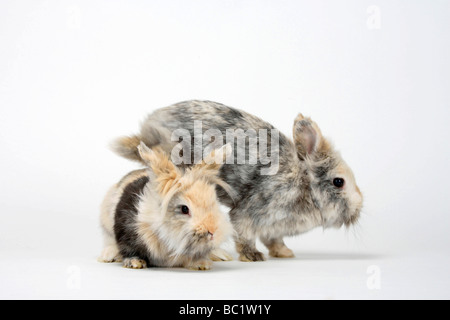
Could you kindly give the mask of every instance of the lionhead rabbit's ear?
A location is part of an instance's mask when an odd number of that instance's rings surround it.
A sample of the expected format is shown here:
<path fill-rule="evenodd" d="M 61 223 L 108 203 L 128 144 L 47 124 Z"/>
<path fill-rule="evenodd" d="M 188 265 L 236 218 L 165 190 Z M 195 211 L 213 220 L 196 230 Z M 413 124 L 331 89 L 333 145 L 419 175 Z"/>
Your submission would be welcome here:
<path fill-rule="evenodd" d="M 141 141 L 138 147 L 137 146 L 139 154 L 143 161 L 149 166 L 158 159 L 154 151 L 147 147 L 144 142 Z"/>
<path fill-rule="evenodd" d="M 204 170 L 208 170 L 217 171 L 218 174 L 218 172 L 222 166 L 226 161 L 227 157 L 231 156 L 232 150 L 231 144 L 226 144 L 226 145 L 216 149 L 212 150 L 209 154 L 207 153 L 206 154 L 202 163 L 197 166 L 201 167 Z M 206 149 L 205 151 L 206 153 L 208 151 Z"/>
<path fill-rule="evenodd" d="M 142 141 L 138 147 L 139 154 L 148 167 L 151 175 L 151 179 L 156 180 L 158 187 L 158 191 L 164 195 L 174 186 L 175 186 L 181 176 L 179 169 L 170 161 L 168 157 L 163 151 L 158 148 L 153 149 L 148 148 Z"/>
<path fill-rule="evenodd" d="M 293 132 L 294 142 L 300 159 L 303 160 L 308 156 L 312 155 L 317 152 L 322 148 L 324 144 L 324 140 L 321 132 L 319 128 L 316 123 L 309 118 L 305 118 L 302 114 L 299 114 L 295 120 L 294 125 Z"/>
<path fill-rule="evenodd" d="M 221 187 L 230 197 L 234 201 L 237 197 L 235 191 L 224 181 L 219 177 L 219 173 L 221 168 L 225 163 L 227 158 L 232 154 L 233 150 L 231 144 L 227 144 L 224 146 L 213 150 L 208 154 L 206 149 L 205 151 L 206 153 L 203 162 L 193 167 L 192 171 L 199 177 L 206 179 L 210 182 L 216 185 Z"/>

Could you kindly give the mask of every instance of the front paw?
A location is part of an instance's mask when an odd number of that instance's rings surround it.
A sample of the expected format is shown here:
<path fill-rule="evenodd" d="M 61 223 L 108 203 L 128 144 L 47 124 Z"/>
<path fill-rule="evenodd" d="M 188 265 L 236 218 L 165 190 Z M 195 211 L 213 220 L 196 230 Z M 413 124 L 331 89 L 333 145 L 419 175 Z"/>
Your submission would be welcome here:
<path fill-rule="evenodd" d="M 122 258 L 116 246 L 109 246 L 104 248 L 100 256 L 97 260 L 98 261 L 102 263 L 122 262 Z"/>
<path fill-rule="evenodd" d="M 213 261 L 232 261 L 233 259 L 233 257 L 225 250 L 220 248 L 216 248 L 218 249 L 213 250 L 210 255 L 210 259 Z"/>
<path fill-rule="evenodd" d="M 127 258 L 123 260 L 123 266 L 124 268 L 137 269 L 143 269 L 147 268 L 147 264 L 145 260 L 137 258 Z"/>
<path fill-rule="evenodd" d="M 208 260 L 202 260 L 191 264 L 186 267 L 188 269 L 197 271 L 199 270 L 203 271 L 210 270 L 212 266 L 212 261 Z"/>

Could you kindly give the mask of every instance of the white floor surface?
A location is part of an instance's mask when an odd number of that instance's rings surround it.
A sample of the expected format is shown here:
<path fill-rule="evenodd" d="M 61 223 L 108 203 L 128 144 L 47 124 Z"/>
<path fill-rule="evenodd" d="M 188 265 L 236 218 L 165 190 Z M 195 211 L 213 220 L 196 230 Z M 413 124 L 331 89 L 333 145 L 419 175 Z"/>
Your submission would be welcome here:
<path fill-rule="evenodd" d="M 450 257 L 440 253 L 409 256 L 386 256 L 375 254 L 368 254 L 329 252 L 303 252 L 297 251 L 294 259 L 273 259 L 260 263 L 245 263 L 237 261 L 215 263 L 213 270 L 198 272 L 181 269 L 159 269 L 131 270 L 122 268 L 120 264 L 107 265 L 96 262 L 95 256 L 82 256 L 69 258 L 38 256 L 26 252 L 10 254 L 8 258 L 1 256 L 0 261 L 0 299 L 224 299 L 228 300 L 236 299 L 450 299 Z"/>

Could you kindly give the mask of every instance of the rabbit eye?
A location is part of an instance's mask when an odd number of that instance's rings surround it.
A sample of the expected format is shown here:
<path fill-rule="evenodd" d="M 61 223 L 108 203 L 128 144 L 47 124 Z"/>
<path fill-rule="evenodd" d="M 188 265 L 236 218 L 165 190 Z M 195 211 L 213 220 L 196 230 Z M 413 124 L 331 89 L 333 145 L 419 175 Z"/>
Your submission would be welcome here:
<path fill-rule="evenodd" d="M 188 207 L 184 205 L 182 206 L 181 207 L 181 213 L 187 215 L 191 214 L 190 213 L 190 211 Z"/>
<path fill-rule="evenodd" d="M 345 183 L 345 180 L 341 178 L 335 178 L 333 181 L 334 186 L 338 188 L 340 188 L 344 187 Z"/>

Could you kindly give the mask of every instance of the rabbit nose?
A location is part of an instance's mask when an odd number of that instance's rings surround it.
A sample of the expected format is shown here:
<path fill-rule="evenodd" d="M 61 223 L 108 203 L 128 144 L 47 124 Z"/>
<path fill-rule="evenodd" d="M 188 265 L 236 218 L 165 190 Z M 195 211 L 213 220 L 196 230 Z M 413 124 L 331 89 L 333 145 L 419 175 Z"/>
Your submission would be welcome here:
<path fill-rule="evenodd" d="M 208 236 L 209 240 L 213 240 L 214 238 L 214 234 L 209 231 L 208 232 Z"/>

